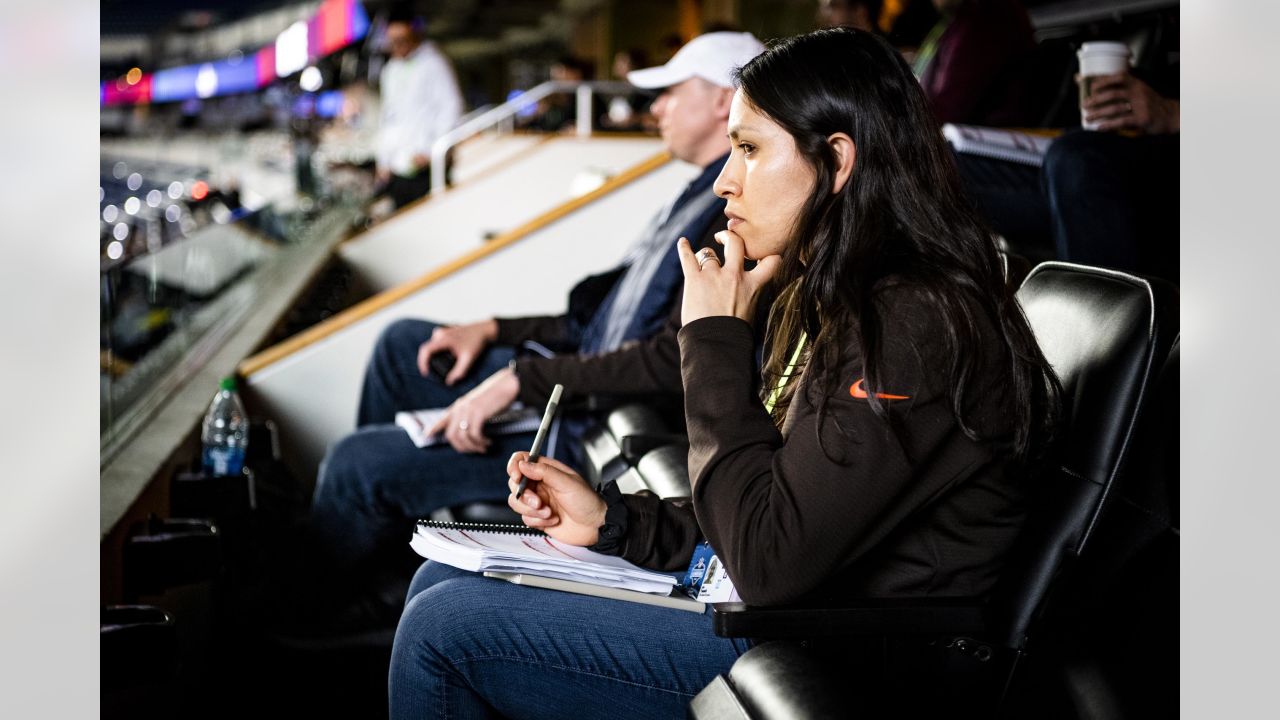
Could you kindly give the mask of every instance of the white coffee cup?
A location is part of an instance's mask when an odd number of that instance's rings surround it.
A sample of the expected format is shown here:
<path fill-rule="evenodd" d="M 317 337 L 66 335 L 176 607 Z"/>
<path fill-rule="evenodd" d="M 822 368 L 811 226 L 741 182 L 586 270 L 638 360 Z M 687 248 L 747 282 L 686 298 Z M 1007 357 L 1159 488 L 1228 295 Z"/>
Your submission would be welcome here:
<path fill-rule="evenodd" d="M 1081 78 L 1079 87 L 1080 91 L 1080 101 L 1082 105 L 1091 92 L 1091 78 L 1103 75 L 1112 75 L 1129 71 L 1131 53 L 1127 45 L 1120 42 L 1085 42 L 1077 53 Z M 1082 122 L 1082 127 L 1087 130 L 1097 130 L 1097 123 Z"/>

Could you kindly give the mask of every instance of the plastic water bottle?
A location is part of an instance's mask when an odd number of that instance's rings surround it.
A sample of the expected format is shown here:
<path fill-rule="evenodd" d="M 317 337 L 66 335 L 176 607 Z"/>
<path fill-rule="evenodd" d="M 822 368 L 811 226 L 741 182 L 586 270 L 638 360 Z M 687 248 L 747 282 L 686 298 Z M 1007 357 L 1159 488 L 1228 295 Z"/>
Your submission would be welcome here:
<path fill-rule="evenodd" d="M 203 421 L 201 437 L 202 443 L 202 462 L 205 473 L 217 476 L 239 475 L 243 469 L 248 439 L 248 421 L 244 406 L 236 390 L 236 382 L 233 376 L 221 380 L 219 392 L 215 396 Z"/>

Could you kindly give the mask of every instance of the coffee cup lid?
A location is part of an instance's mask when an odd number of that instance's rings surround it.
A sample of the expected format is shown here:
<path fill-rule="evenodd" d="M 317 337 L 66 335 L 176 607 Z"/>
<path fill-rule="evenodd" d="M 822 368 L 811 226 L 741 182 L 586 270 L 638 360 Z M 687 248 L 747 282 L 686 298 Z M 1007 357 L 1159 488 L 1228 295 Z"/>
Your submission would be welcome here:
<path fill-rule="evenodd" d="M 1129 55 L 1130 51 L 1126 43 L 1107 41 L 1084 42 L 1079 49 L 1081 53 L 1105 55 Z"/>

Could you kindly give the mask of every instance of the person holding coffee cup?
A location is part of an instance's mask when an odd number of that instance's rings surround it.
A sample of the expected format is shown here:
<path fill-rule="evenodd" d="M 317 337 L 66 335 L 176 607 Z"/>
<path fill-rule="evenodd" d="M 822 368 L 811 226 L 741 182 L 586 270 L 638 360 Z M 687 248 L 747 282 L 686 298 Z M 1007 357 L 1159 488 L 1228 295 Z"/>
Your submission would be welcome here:
<path fill-rule="evenodd" d="M 1075 77 L 1080 89 L 1080 103 L 1083 129 L 1098 131 L 1134 131 L 1144 134 L 1169 134 L 1179 132 L 1180 117 L 1178 100 L 1163 97 L 1141 80 L 1129 73 L 1129 48 L 1122 42 L 1085 42 L 1078 53 L 1080 73 Z"/>
<path fill-rule="evenodd" d="M 1033 261 L 1055 259 L 1158 276 L 1176 283 L 1179 278 L 1177 242 L 1178 234 L 1176 204 L 1179 187 L 1179 149 L 1180 107 L 1177 95 L 1177 62 L 1166 67 L 1147 62 L 1142 71 L 1132 72 L 1129 47 L 1119 42 L 1085 42 L 1078 52 L 1081 129 L 1067 131 L 1049 145 L 1040 168 L 960 154 L 956 158 L 967 191 L 989 224 L 1007 240 L 1015 252 Z"/>
<path fill-rule="evenodd" d="M 1041 168 L 1041 188 L 1048 208 L 1052 234 L 1058 259 L 1178 280 L 1177 212 L 1168 210 L 1178 197 L 1180 112 L 1178 99 L 1165 97 L 1130 71 L 1130 50 L 1123 42 L 1086 42 L 1078 51 L 1082 131 L 1066 133 L 1050 145 Z"/>

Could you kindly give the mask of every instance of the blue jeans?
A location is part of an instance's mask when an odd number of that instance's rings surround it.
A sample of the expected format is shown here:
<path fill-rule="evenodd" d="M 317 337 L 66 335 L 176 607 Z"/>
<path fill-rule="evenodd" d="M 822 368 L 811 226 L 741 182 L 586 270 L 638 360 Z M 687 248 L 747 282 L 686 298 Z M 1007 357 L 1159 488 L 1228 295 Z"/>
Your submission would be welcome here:
<path fill-rule="evenodd" d="M 395 411 L 446 406 L 507 364 L 515 352 L 509 347 L 492 347 L 478 359 L 465 380 L 452 387 L 419 373 L 415 364 L 419 345 L 428 339 L 436 325 L 426 321 L 402 320 L 390 325 L 379 338 L 367 369 L 359 411 L 358 430 L 331 446 L 322 462 L 312 505 L 311 534 L 328 572 L 341 575 L 398 548 L 405 557 L 415 521 L 441 508 L 482 501 L 504 502 L 508 492 L 505 466 L 512 452 L 530 447 L 533 433 L 496 437 L 485 454 L 461 454 L 446 444 L 417 449 L 403 429 L 393 424 Z"/>
<path fill-rule="evenodd" d="M 745 640 L 721 638 L 713 633 L 711 616 L 649 605 L 515 585 L 428 561 L 416 574 L 396 634 L 389 675 L 390 719 L 427 718 L 637 718 L 684 717 L 687 703 L 717 675 L 726 672 L 749 645 Z"/>
<path fill-rule="evenodd" d="M 1115 133 L 1078 131 L 1065 134 L 1049 145 L 1042 170 L 1043 191 L 1048 201 L 1059 258 L 1079 263 L 1155 275 L 1178 283 L 1179 235 L 1177 204 L 1179 187 L 1179 135 L 1128 137 Z"/>

